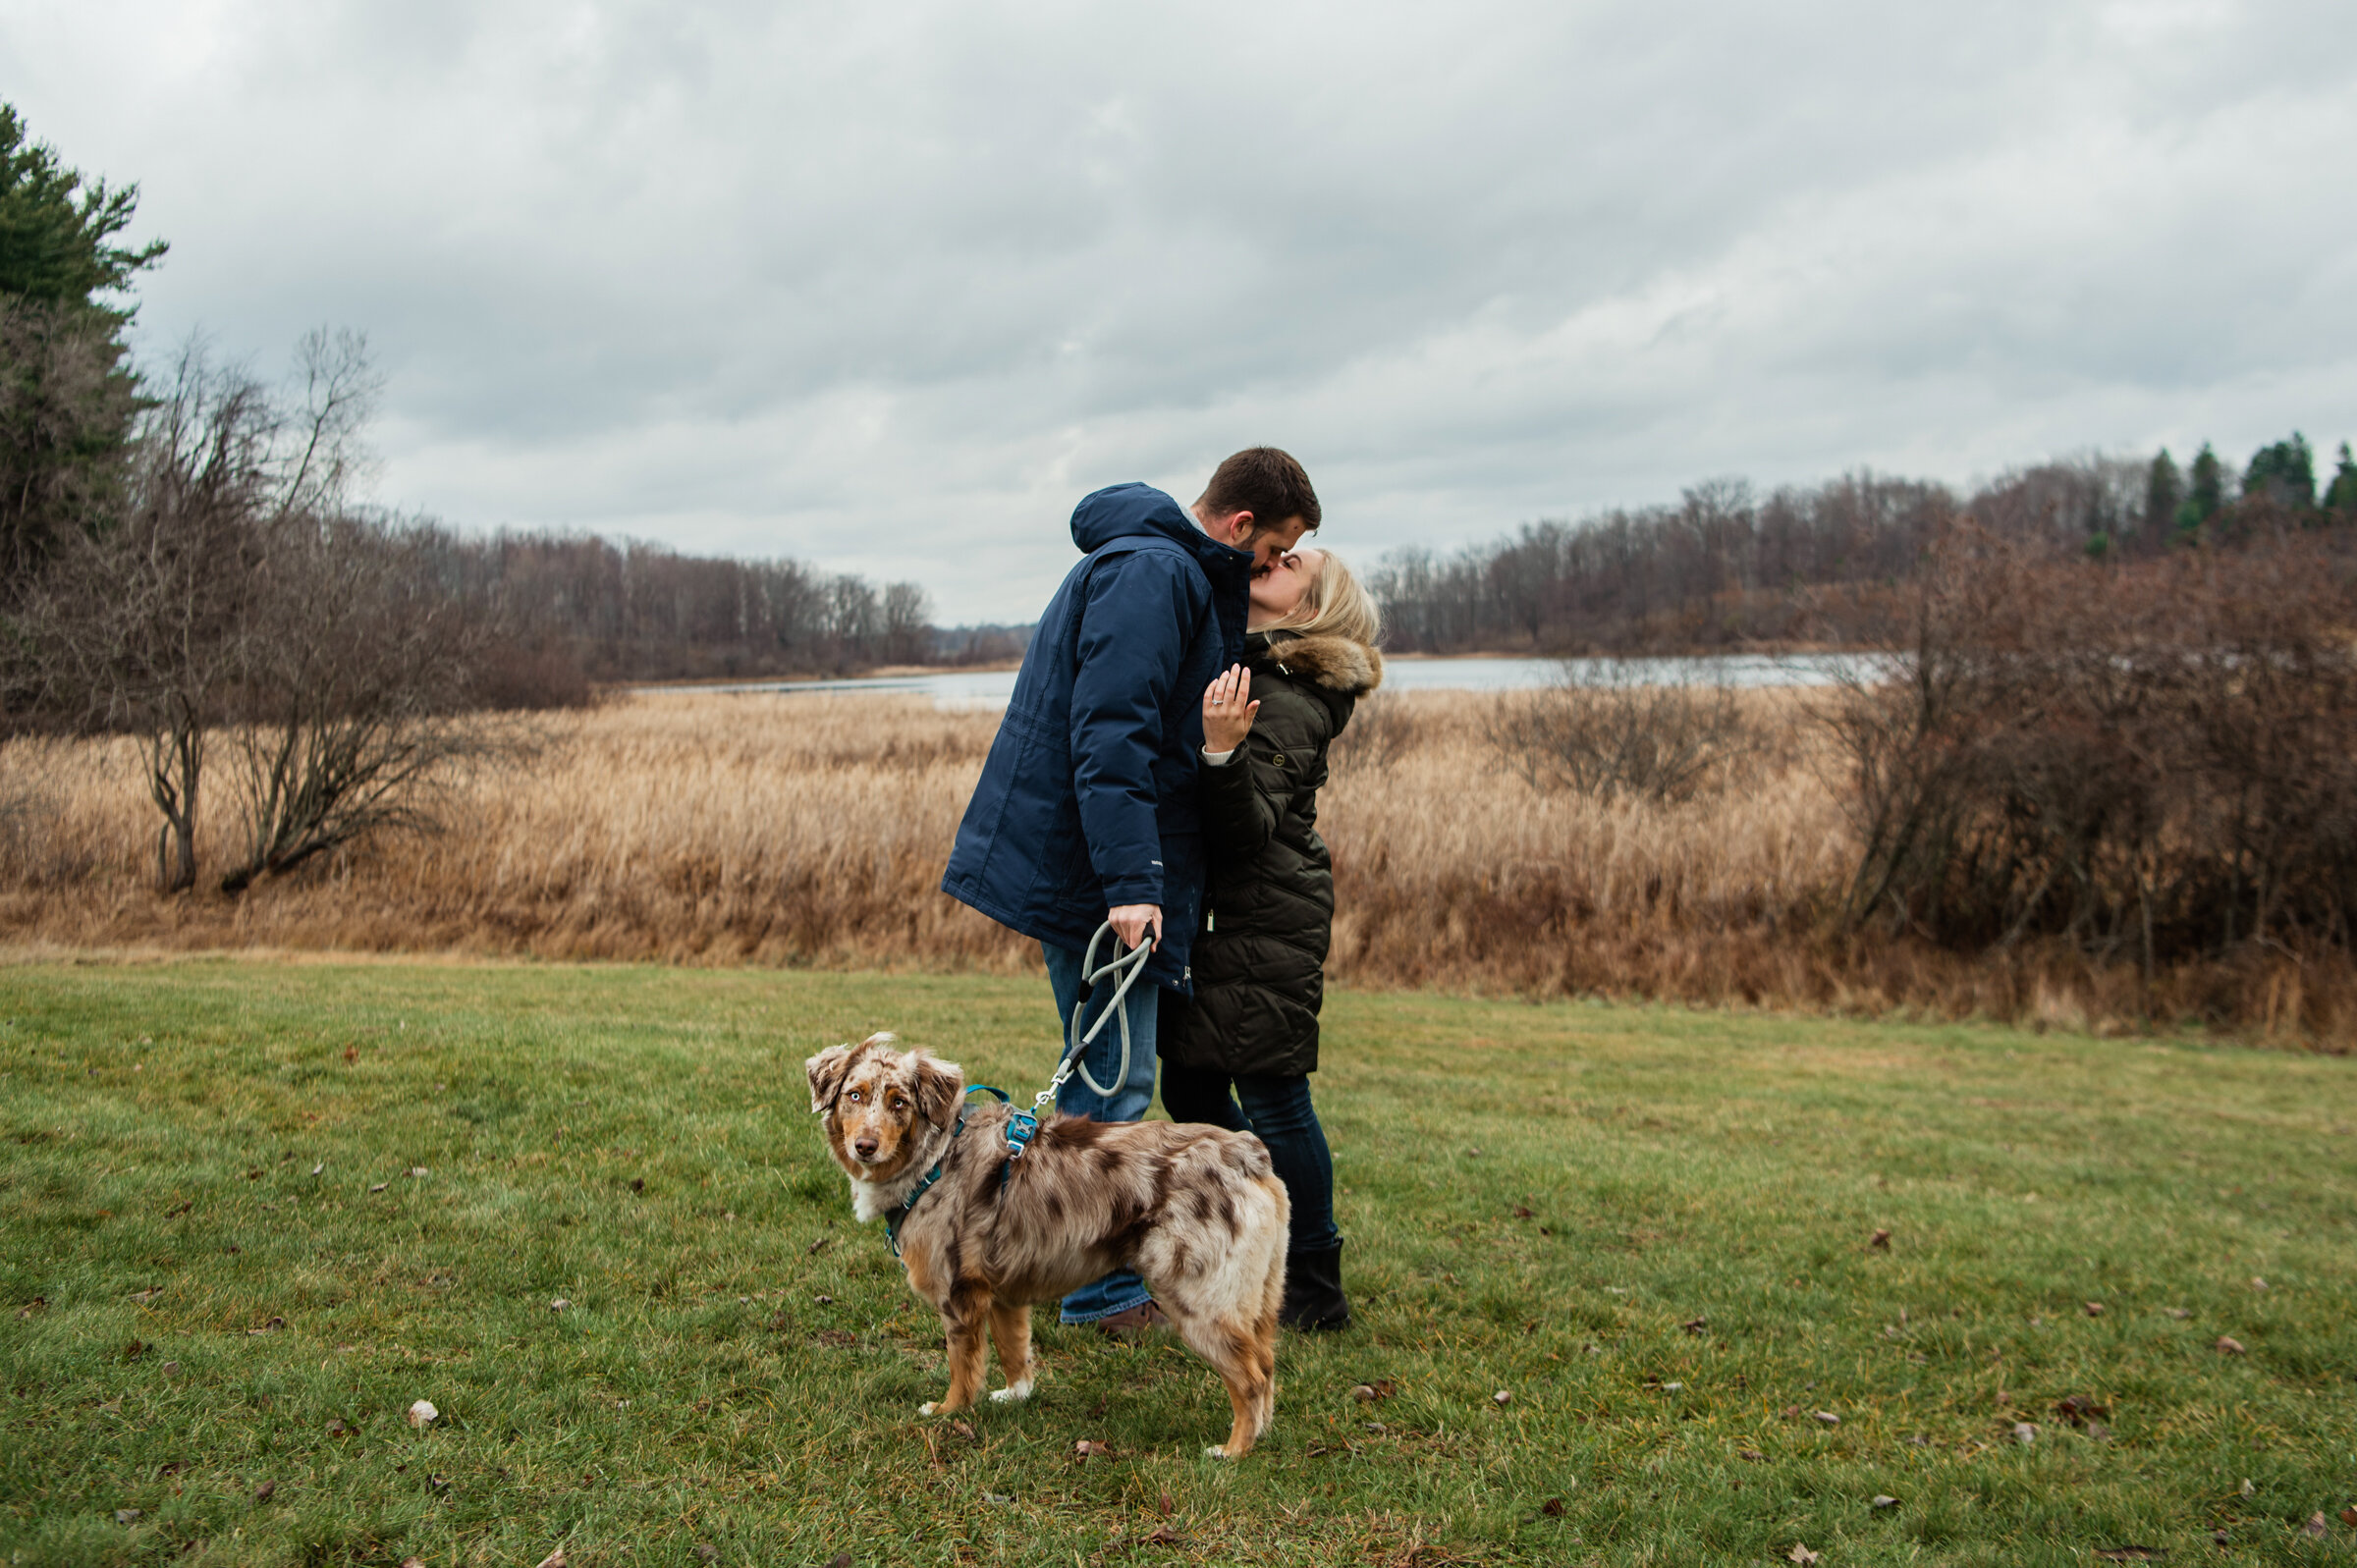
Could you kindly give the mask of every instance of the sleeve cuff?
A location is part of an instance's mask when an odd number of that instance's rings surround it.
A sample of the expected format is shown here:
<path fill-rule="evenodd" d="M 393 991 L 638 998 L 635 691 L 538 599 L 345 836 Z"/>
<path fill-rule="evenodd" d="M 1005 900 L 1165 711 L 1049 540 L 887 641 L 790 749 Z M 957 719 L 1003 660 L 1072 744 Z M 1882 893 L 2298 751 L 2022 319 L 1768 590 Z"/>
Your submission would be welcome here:
<path fill-rule="evenodd" d="M 1215 752 L 1206 746 L 1201 753 L 1202 760 L 1207 765 L 1213 767 L 1223 767 L 1229 764 L 1236 753 L 1236 748 Z"/>

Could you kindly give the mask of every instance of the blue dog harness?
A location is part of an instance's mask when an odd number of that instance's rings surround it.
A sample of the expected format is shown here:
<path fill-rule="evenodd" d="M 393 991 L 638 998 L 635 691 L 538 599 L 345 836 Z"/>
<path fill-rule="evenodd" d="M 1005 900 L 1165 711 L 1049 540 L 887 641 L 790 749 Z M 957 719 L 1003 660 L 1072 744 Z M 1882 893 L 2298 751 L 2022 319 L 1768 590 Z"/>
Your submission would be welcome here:
<path fill-rule="evenodd" d="M 901 1204 L 885 1213 L 888 1240 L 895 1258 L 901 1257 L 900 1232 L 919 1200 L 940 1180 L 947 1158 L 946 1150 L 942 1160 L 937 1162 Z M 1032 1112 L 1011 1110 L 1006 1133 L 1007 1155 L 1000 1168 L 1000 1189 L 1004 1190 L 1014 1162 L 1021 1157 L 1038 1128 L 1038 1118 Z M 964 1093 L 983 1092 L 995 1096 L 1000 1103 L 1011 1105 L 1011 1097 L 1004 1091 L 990 1085 L 972 1085 Z M 966 1110 L 961 1108 L 952 1138 L 953 1144 L 965 1128 Z"/>

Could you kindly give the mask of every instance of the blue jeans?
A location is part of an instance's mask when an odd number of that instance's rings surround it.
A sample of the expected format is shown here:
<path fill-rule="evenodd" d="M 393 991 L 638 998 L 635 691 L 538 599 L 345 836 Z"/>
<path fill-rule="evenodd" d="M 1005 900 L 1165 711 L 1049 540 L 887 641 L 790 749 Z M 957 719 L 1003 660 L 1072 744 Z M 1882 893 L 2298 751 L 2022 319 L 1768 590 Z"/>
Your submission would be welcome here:
<path fill-rule="evenodd" d="M 1162 1071 L 1162 1092 L 1165 1108 L 1175 1121 L 1209 1123 L 1234 1131 L 1252 1131 L 1268 1148 L 1275 1172 L 1286 1185 L 1290 1205 L 1289 1250 L 1297 1252 L 1326 1251 L 1342 1244 L 1333 1214 L 1333 1169 L 1331 1153 L 1313 1108 L 1307 1075 L 1233 1075 L 1170 1063 Z"/>
<path fill-rule="evenodd" d="M 1114 1094 L 1099 1095 L 1075 1072 L 1059 1093 L 1058 1109 L 1066 1114 L 1107 1122 L 1141 1121 L 1152 1104 L 1156 1072 L 1156 1028 L 1159 1011 L 1159 990 L 1141 977 L 1122 1004 L 1128 1020 L 1131 1055 L 1127 1075 L 1117 1082 L 1122 1051 L 1122 1020 L 1113 1018 L 1080 1056 L 1080 1064 L 1097 1083 L 1114 1085 Z M 1069 1044 L 1075 1005 L 1082 1008 L 1081 1032 L 1093 1025 L 1115 986 L 1114 980 L 1101 981 L 1086 1003 L 1081 1002 L 1083 952 L 1043 942 L 1042 948 L 1058 1011 Z M 1122 1269 L 1066 1296 L 1059 1317 L 1064 1324 L 1089 1324 L 1145 1304 L 1152 1297 L 1142 1278 Z M 1108 951 L 1100 947 L 1100 963 Z"/>

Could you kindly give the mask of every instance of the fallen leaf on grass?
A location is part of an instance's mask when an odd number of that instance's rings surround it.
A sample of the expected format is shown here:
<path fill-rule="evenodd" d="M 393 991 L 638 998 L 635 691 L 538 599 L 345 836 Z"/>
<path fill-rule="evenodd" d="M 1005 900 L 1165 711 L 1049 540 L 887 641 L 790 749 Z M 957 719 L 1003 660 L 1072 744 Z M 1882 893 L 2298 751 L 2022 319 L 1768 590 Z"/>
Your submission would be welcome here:
<path fill-rule="evenodd" d="M 564 1547 L 561 1543 L 538 1564 L 536 1568 L 566 1568 L 567 1560 Z"/>
<path fill-rule="evenodd" d="M 1876 1510 L 1884 1510 L 1897 1506 L 1899 1501 L 1896 1497 L 1887 1494 L 1877 1494 L 1871 1500 L 1871 1507 Z"/>
<path fill-rule="evenodd" d="M 2117 1561 L 2155 1560 L 2167 1557 L 2167 1549 L 2144 1545 L 2131 1544 L 2110 1548 L 2099 1548 L 2097 1555 L 2105 1560 Z"/>
<path fill-rule="evenodd" d="M 409 1424 L 416 1428 L 426 1427 L 438 1419 L 439 1411 L 430 1401 L 421 1398 L 413 1402 L 407 1412 Z M 560 1559 L 562 1550 L 560 1546 L 559 1551 Z"/>
<path fill-rule="evenodd" d="M 1805 1544 L 1796 1543 L 1787 1555 L 1787 1560 L 1803 1568 L 1809 1568 L 1820 1560 L 1820 1554 L 1808 1548 Z"/>
<path fill-rule="evenodd" d="M 2265 1291 L 2270 1288 L 2267 1281 L 2263 1277 L 2253 1276 L 2250 1281 L 2251 1287 L 2257 1291 Z"/>
<path fill-rule="evenodd" d="M 2012 1434 L 2017 1442 L 2026 1445 L 2034 1443 L 2038 1435 L 2038 1429 L 2036 1425 L 2028 1422 L 2020 1422 L 2013 1425 Z"/>
<path fill-rule="evenodd" d="M 699 1560 L 707 1563 L 716 1561 L 720 1555 L 717 1548 L 707 1542 L 696 1542 L 692 1550 Z"/>
<path fill-rule="evenodd" d="M 559 1297 L 552 1300 L 550 1304 L 550 1311 L 557 1313 L 561 1313 L 570 1309 L 573 1305 L 568 1298 Z"/>
<path fill-rule="evenodd" d="M 429 1175 L 429 1167 L 417 1166 L 409 1168 L 407 1174 L 413 1179 L 419 1179 Z"/>
<path fill-rule="evenodd" d="M 630 1184 L 630 1190 L 634 1193 L 642 1194 L 645 1189 L 644 1177 L 633 1177 Z"/>
<path fill-rule="evenodd" d="M 1812 1419 L 1829 1427 L 1837 1426 L 1841 1418 L 1834 1412 L 1822 1410 L 1812 1413 Z"/>
<path fill-rule="evenodd" d="M 1551 1518 L 1562 1518 L 1565 1513 L 1566 1509 L 1564 1501 L 1561 1496 L 1548 1498 L 1540 1507 L 1540 1513 Z"/>
<path fill-rule="evenodd" d="M 180 1364 L 176 1361 L 166 1361 L 159 1369 L 164 1376 L 175 1376 L 180 1370 Z"/>
<path fill-rule="evenodd" d="M 1513 1397 L 1508 1390 L 1500 1389 L 1492 1397 L 1493 1402 L 1502 1407 L 1508 1405 Z"/>
<path fill-rule="evenodd" d="M 2229 1535 L 2223 1528 L 2212 1532 L 2212 1538 L 2216 1545 L 2221 1548 L 2226 1547 L 2229 1543 Z"/>
<path fill-rule="evenodd" d="M 168 1218 L 177 1217 L 192 1212 L 193 1205 L 192 1200 L 184 1200 L 164 1211 L 164 1217 Z"/>
<path fill-rule="evenodd" d="M 1148 1543 L 1159 1545 L 1176 1545 L 1181 1542 L 1184 1537 L 1168 1525 L 1159 1527 L 1144 1538 Z"/>
<path fill-rule="evenodd" d="M 1534 1217 L 1534 1211 L 1526 1206 L 1516 1204 L 1511 1211 L 1512 1217 L 1518 1218 L 1529 1218 Z"/>
<path fill-rule="evenodd" d="M 2239 1496 L 2248 1497 L 2255 1495 L 2256 1489 L 2254 1482 L 2249 1478 L 2245 1478 L 2242 1482 L 2239 1488 Z"/>
<path fill-rule="evenodd" d="M 350 1430 L 345 1422 L 338 1418 L 330 1418 L 326 1424 L 325 1431 L 329 1436 L 341 1436 L 346 1434 Z"/>
<path fill-rule="evenodd" d="M 999 1493 L 985 1490 L 982 1494 L 982 1499 L 985 1503 L 1002 1505 L 1011 1504 L 1014 1500 L 1012 1494 Z"/>
<path fill-rule="evenodd" d="M 348 1045 L 343 1052 L 343 1059 L 349 1064 L 356 1062 L 359 1054 L 356 1046 Z"/>
<path fill-rule="evenodd" d="M 2329 1529 L 2327 1517 L 2322 1511 L 2318 1511 L 2307 1521 L 2302 1533 L 2310 1539 L 2321 1540 L 2327 1536 Z"/>
<path fill-rule="evenodd" d="M 1099 1441 L 1080 1439 L 1074 1445 L 1074 1456 L 1083 1459 L 1096 1457 L 1109 1456 L 1112 1451 L 1108 1445 Z"/>
<path fill-rule="evenodd" d="M 135 1337 L 128 1342 L 123 1353 L 125 1361 L 136 1361 L 151 1347 Z"/>
<path fill-rule="evenodd" d="M 2343 1522 L 2353 1528 L 2357 1528 L 2357 1504 L 2343 1508 L 2339 1516 Z"/>
<path fill-rule="evenodd" d="M 143 1510 L 136 1508 L 124 1508 L 115 1511 L 115 1519 L 120 1524 L 129 1524 L 142 1517 Z"/>
<path fill-rule="evenodd" d="M 275 1481 L 265 1481 L 256 1487 L 252 1495 L 252 1501 L 257 1505 L 268 1502 L 275 1492 Z"/>
<path fill-rule="evenodd" d="M 1892 1232 L 1886 1228 L 1878 1228 L 1874 1232 L 1868 1244 L 1869 1250 L 1890 1250 Z"/>
<path fill-rule="evenodd" d="M 390 1182 L 380 1182 L 370 1186 L 367 1191 L 372 1194 L 381 1193 L 387 1190 Z"/>
<path fill-rule="evenodd" d="M 2184 1321 L 2189 1319 L 2191 1315 L 2189 1310 L 2179 1307 L 2164 1308 L 2165 1315 L 2176 1321 Z"/>
<path fill-rule="evenodd" d="M 1759 1463 L 1764 1462 L 1764 1454 L 1760 1451 L 1752 1449 L 1736 1449 L 1736 1458 L 1749 1463 Z"/>
<path fill-rule="evenodd" d="M 1159 1494 L 1157 1506 L 1159 1513 L 1164 1517 L 1169 1517 L 1173 1514 L 1175 1505 L 1171 1493 L 1164 1491 Z"/>
<path fill-rule="evenodd" d="M 2057 1415 L 2073 1425 L 2085 1426 L 2097 1418 L 2110 1415 L 2110 1408 L 2089 1395 L 2073 1394 L 2056 1401 L 2053 1408 Z"/>
<path fill-rule="evenodd" d="M 811 1242 L 805 1249 L 806 1255 L 814 1255 L 830 1244 L 833 1238 L 831 1237 L 823 1236 Z"/>
<path fill-rule="evenodd" d="M 953 1420 L 950 1425 L 950 1430 L 957 1435 L 967 1440 L 976 1440 L 976 1433 L 972 1426 L 963 1420 Z"/>
<path fill-rule="evenodd" d="M 150 1287 L 132 1294 L 129 1299 L 135 1302 L 143 1304 L 154 1299 L 164 1293 L 165 1287 L 160 1286 Z"/>
<path fill-rule="evenodd" d="M 314 1178 L 320 1176 L 324 1170 L 324 1162 L 320 1162 L 315 1163 L 311 1169 L 310 1174 Z"/>
<path fill-rule="evenodd" d="M 274 1316 L 263 1325 L 247 1330 L 249 1336 L 265 1334 L 282 1330 L 287 1326 L 283 1317 Z"/>
<path fill-rule="evenodd" d="M 1686 1333 L 1698 1335 L 1705 1333 L 1708 1328 L 1707 1317 L 1699 1317 L 1682 1323 L 1680 1326 Z"/>
<path fill-rule="evenodd" d="M 400 1568 L 427 1568 L 422 1560 L 414 1556 L 410 1556 L 402 1560 Z"/>
<path fill-rule="evenodd" d="M 2105 1303 L 2090 1301 L 2084 1304 L 2084 1311 L 2088 1317 L 2094 1318 L 2103 1316 L 2106 1310 Z"/>
<path fill-rule="evenodd" d="M 2230 1336 L 2220 1335 L 2215 1343 L 2215 1348 L 2220 1354 L 2234 1355 L 2242 1355 L 2247 1353 L 2246 1348 L 2242 1343 Z"/>

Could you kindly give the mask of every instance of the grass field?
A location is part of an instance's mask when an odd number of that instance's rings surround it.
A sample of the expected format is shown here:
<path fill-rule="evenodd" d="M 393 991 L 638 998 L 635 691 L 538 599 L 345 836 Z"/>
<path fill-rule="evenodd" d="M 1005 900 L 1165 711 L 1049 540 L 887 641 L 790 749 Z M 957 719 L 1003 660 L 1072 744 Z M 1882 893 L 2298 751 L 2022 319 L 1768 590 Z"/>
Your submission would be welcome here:
<path fill-rule="evenodd" d="M 1046 1073 L 1055 1029 L 1042 983 L 1025 979 L 592 967 L 186 959 L 0 968 L 0 1558 L 12 1563 L 537 1563 L 557 1544 L 583 1563 L 1766 1563 L 2066 1564 L 2136 1546 L 2203 1562 L 2348 1562 L 2357 1460 L 2357 1061 L 2191 1044 L 1400 994 L 1334 996 L 1319 1098 L 1336 1147 L 1356 1328 L 1283 1345 L 1278 1428 L 1241 1465 L 1204 1460 L 1226 1409 L 1209 1370 L 1168 1342 L 1126 1347 L 1048 1326 L 1040 1396 L 956 1422 L 915 1415 L 943 1382 L 941 1341 L 874 1231 L 857 1228 L 804 1108 L 802 1056 L 885 1025 L 1026 1095 Z M 420 1397 L 442 1416 L 416 1431 L 402 1416 Z"/>

